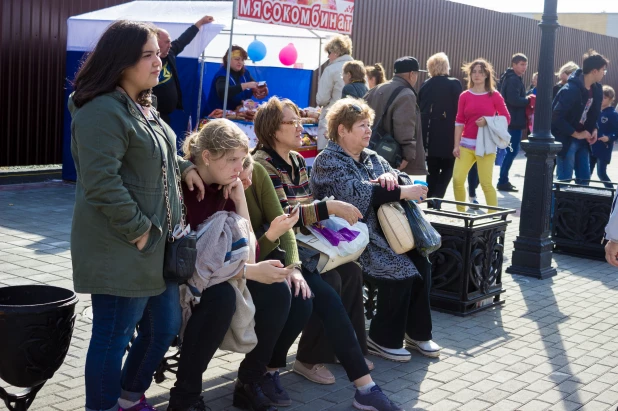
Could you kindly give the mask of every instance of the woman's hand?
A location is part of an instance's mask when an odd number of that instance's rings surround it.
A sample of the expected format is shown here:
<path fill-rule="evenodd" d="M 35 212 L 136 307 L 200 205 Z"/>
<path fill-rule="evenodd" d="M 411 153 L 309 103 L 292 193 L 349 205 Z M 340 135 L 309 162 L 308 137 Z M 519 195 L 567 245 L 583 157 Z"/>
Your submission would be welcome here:
<path fill-rule="evenodd" d="M 598 140 L 605 143 L 609 142 L 609 137 L 605 136 L 601 136 L 603 137 L 599 137 Z"/>
<path fill-rule="evenodd" d="M 327 206 L 329 214 L 333 214 L 346 220 L 350 225 L 354 225 L 358 220 L 358 219 L 363 218 L 362 214 L 360 212 L 354 205 L 337 200 L 327 200 Z"/>
<path fill-rule="evenodd" d="M 254 81 L 250 82 L 242 83 L 241 86 L 242 90 L 250 89 L 254 89 L 258 87 L 258 83 Z"/>
<path fill-rule="evenodd" d="M 199 192 L 197 198 L 198 202 L 204 199 L 205 193 L 205 189 L 204 184 L 201 178 L 198 173 L 196 168 L 192 168 L 194 169 L 189 170 L 186 175 L 184 181 L 190 191 L 194 191 L 196 187 Z"/>
<path fill-rule="evenodd" d="M 150 230 L 143 235 L 139 238 L 135 244 L 138 250 L 141 251 L 143 250 L 147 243 L 148 242 Z"/>
<path fill-rule="evenodd" d="M 456 158 L 460 158 L 460 146 L 458 145 L 456 145 L 453 150 L 453 156 Z"/>
<path fill-rule="evenodd" d="M 246 201 L 244 192 L 244 188 L 241 180 L 238 178 L 234 182 L 223 187 L 223 194 L 225 199 L 231 199 L 237 207 L 245 203 Z"/>
<path fill-rule="evenodd" d="M 300 212 L 300 207 L 295 212 L 291 214 L 284 214 L 277 217 L 272 221 L 268 230 L 266 231 L 265 236 L 272 242 L 276 241 L 279 238 L 296 224 L 299 218 Z"/>
<path fill-rule="evenodd" d="M 397 187 L 398 187 L 398 182 L 397 177 L 393 176 L 395 175 L 391 173 L 384 173 L 375 180 L 370 180 L 371 183 L 376 183 L 380 184 L 382 188 L 386 187 L 388 191 L 391 191 Z"/>
<path fill-rule="evenodd" d="M 477 122 L 475 122 L 478 127 L 483 127 L 487 125 L 487 122 L 485 118 L 484 117 L 480 117 L 480 118 L 475 121 Z"/>
<path fill-rule="evenodd" d="M 415 200 L 421 202 L 427 198 L 428 186 L 420 185 L 411 185 L 401 186 L 401 194 L 400 198 L 407 200 Z"/>
<path fill-rule="evenodd" d="M 277 260 L 267 260 L 254 264 L 246 264 L 246 278 L 260 283 L 267 284 L 279 283 L 287 280 L 293 270 L 284 268 L 283 264 Z"/>
<path fill-rule="evenodd" d="M 295 290 L 294 294 L 295 298 L 300 293 L 304 300 L 310 298 L 312 293 L 310 288 L 301 273 L 298 269 L 293 269 L 291 275 L 286 279 L 289 285 L 291 290 Z"/>

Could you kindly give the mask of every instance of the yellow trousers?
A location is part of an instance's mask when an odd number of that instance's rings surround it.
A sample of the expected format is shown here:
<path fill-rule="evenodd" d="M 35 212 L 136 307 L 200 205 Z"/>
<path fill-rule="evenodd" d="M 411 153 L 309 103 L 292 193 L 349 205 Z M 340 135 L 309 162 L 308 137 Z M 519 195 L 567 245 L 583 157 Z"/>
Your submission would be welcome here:
<path fill-rule="evenodd" d="M 466 198 L 465 184 L 469 172 L 476 161 L 477 165 L 479 181 L 486 198 L 487 205 L 492 206 L 498 206 L 497 194 L 492 182 L 493 172 L 496 154 L 485 155 L 481 157 L 476 155 L 474 151 L 463 147 L 460 147 L 460 157 L 456 159 L 453 172 L 453 185 L 455 200 L 465 202 Z M 465 206 L 457 206 L 458 211 L 465 212 Z"/>

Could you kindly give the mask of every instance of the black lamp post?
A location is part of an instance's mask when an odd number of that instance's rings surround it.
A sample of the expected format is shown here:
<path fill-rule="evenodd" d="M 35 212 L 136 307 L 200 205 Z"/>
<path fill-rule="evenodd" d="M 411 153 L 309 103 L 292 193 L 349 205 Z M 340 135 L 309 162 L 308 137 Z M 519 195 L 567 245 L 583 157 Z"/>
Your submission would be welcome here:
<path fill-rule="evenodd" d="M 528 142 L 523 142 L 521 146 L 527 157 L 521 212 L 519 235 L 515 241 L 511 265 L 505 272 L 543 279 L 556 275 L 558 271 L 551 265 L 553 244 L 550 228 L 553 169 L 554 160 L 562 145 L 556 142 L 551 134 L 552 94 L 556 30 L 559 26 L 557 12 L 557 0 L 545 0 L 542 21 L 539 25 L 542 31 L 539 65 L 539 70 L 533 134 L 530 137 Z"/>

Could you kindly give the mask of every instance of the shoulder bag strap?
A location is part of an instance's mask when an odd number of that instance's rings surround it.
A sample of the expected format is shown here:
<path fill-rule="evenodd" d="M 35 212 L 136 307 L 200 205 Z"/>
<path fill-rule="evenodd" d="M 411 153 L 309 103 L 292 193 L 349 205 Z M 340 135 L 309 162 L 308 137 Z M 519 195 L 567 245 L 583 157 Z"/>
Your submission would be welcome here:
<path fill-rule="evenodd" d="M 167 169 L 168 171 L 167 161 L 162 148 L 161 143 L 148 119 L 144 114 L 139 106 L 133 100 L 133 103 L 146 122 L 151 138 L 159 145 L 159 149 L 162 161 L 162 168 L 164 192 L 164 197 L 166 206 L 168 233 L 168 242 L 173 242 L 174 238 L 172 224 L 172 217 L 169 193 L 168 178 Z M 186 225 L 185 207 L 180 190 L 181 179 L 178 164 L 176 163 L 173 168 L 173 170 L 177 195 L 179 199 L 181 208 L 181 228 L 184 229 Z M 169 141 L 166 130 L 157 119 L 156 114 L 151 111 L 153 117 Z"/>

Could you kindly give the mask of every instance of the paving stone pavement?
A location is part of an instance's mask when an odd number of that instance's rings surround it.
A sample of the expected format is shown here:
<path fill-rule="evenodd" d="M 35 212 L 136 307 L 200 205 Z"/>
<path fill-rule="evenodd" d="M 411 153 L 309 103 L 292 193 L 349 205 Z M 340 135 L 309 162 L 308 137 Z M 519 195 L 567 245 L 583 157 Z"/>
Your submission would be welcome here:
<path fill-rule="evenodd" d="M 413 351 L 410 363 L 401 364 L 372 357 L 376 367 L 372 375 L 393 400 L 403 405 L 406 410 L 556 410 L 616 410 L 618 401 L 618 271 L 604 262 L 555 254 L 553 260 L 560 273 L 552 279 L 539 280 L 503 274 L 506 305 L 463 318 L 433 311 L 434 339 L 445 348 L 439 360 L 426 358 Z M 0 187 L 0 286 L 40 283 L 72 288 L 69 238 L 74 197 L 74 185 L 55 181 L 51 183 Z M 40 411 L 84 409 L 84 366 L 91 330 L 91 321 L 83 313 L 90 305 L 89 295 L 79 295 L 78 314 L 70 350 L 63 365 L 37 396 L 31 409 Z M 294 402 L 288 410 L 350 410 L 354 391 L 341 366 L 328 365 L 337 378 L 336 384 L 328 386 L 315 385 L 290 371 L 296 347 L 292 348 L 282 380 Z M 218 352 L 203 377 L 204 398 L 213 410 L 233 409 L 231 397 L 236 370 L 242 358 L 239 354 Z M 508 268 L 519 221 L 520 193 L 499 193 L 499 205 L 518 209 L 507 232 L 504 268 Z M 166 410 L 169 390 L 175 381 L 172 374 L 163 383 L 152 385 L 146 394 L 159 410 Z M 522 188 L 525 160 L 520 154 L 511 171 L 513 184 Z M 612 162 L 609 172 L 614 181 L 618 181 L 618 168 Z M 453 197 L 450 187 L 446 197 Z"/>

